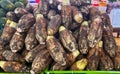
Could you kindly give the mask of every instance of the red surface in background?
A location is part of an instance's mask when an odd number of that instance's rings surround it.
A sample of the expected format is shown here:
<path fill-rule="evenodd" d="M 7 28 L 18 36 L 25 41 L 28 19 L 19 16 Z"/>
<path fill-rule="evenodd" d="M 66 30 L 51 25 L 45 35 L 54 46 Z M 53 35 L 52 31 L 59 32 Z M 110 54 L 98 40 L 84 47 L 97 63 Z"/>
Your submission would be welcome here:
<path fill-rule="evenodd" d="M 99 4 L 92 4 L 92 6 L 99 6 Z"/>
<path fill-rule="evenodd" d="M 40 0 L 36 0 L 36 3 L 39 3 Z"/>

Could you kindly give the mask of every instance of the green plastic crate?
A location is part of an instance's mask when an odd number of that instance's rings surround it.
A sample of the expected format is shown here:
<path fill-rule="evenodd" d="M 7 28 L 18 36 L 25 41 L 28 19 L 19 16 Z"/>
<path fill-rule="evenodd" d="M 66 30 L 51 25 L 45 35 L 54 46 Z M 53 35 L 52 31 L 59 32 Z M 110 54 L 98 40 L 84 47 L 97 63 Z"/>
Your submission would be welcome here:
<path fill-rule="evenodd" d="M 120 74 L 120 71 L 45 71 L 45 74 Z"/>

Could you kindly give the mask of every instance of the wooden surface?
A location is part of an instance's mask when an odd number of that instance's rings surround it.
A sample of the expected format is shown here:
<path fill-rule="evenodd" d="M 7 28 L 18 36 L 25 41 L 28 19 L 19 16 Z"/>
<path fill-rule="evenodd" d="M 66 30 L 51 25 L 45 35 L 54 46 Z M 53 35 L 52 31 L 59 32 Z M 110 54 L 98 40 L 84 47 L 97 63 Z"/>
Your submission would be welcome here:
<path fill-rule="evenodd" d="M 113 28 L 113 32 L 120 32 L 120 28 Z"/>
<path fill-rule="evenodd" d="M 113 28 L 113 32 L 116 32 L 117 33 L 117 37 L 120 37 L 120 28 Z"/>

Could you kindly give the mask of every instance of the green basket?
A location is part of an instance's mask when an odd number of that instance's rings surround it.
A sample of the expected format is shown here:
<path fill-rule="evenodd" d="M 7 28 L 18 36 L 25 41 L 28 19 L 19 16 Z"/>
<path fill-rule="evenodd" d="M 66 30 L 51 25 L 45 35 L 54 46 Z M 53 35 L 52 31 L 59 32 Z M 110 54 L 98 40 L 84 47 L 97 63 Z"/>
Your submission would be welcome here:
<path fill-rule="evenodd" d="M 45 71 L 45 74 L 120 74 L 120 71 Z"/>

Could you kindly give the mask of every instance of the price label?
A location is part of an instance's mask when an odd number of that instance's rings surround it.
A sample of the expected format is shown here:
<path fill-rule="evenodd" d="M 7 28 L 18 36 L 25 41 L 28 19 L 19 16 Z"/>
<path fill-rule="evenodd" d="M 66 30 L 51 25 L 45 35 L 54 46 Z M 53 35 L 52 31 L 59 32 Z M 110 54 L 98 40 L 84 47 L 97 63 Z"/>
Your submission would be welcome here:
<path fill-rule="evenodd" d="M 99 6 L 107 6 L 107 2 L 109 1 L 106 0 L 100 0 L 99 2 Z"/>
<path fill-rule="evenodd" d="M 91 2 L 93 6 L 99 6 L 99 0 L 92 0 Z"/>
<path fill-rule="evenodd" d="M 65 5 L 70 5 L 70 0 L 62 0 L 62 4 Z"/>
<path fill-rule="evenodd" d="M 120 9 L 118 8 L 114 9 L 116 8 L 112 9 L 110 15 L 112 26 L 115 28 L 120 28 Z"/>

